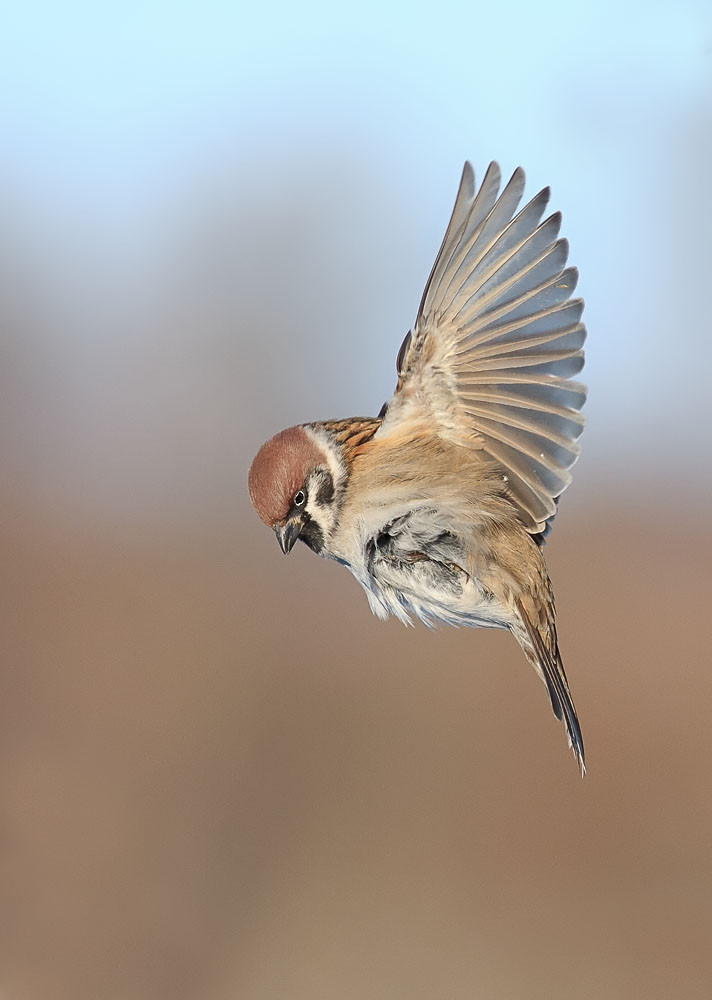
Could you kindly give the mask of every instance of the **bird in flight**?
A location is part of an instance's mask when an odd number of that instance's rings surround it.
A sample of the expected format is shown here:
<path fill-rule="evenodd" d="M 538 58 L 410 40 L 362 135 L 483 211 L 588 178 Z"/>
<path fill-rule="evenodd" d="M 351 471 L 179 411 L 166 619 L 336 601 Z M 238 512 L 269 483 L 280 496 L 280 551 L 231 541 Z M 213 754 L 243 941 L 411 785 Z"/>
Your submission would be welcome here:
<path fill-rule="evenodd" d="M 284 554 L 300 539 L 316 553 L 344 564 L 364 588 L 372 611 L 381 619 L 392 615 L 408 625 L 414 617 L 425 623 L 509 629 L 547 689 L 555 716 L 565 724 L 569 742 L 583 775 L 585 763 L 581 730 L 558 647 L 554 597 L 541 549 L 579 453 L 585 386 L 571 379 L 584 367 L 583 299 L 571 297 L 577 283 L 578 270 L 567 266 L 568 242 L 558 237 L 562 218 L 558 212 L 541 221 L 550 197 L 547 187 L 518 211 L 526 177 L 519 167 L 500 193 L 501 173 L 497 163 L 490 163 L 478 190 L 469 161 L 464 168 L 451 219 L 425 288 L 415 322 L 397 354 L 397 389 L 378 417 L 358 417 L 296 425 L 275 435 L 258 451 L 249 471 L 249 495 L 258 514 L 274 531 Z"/>

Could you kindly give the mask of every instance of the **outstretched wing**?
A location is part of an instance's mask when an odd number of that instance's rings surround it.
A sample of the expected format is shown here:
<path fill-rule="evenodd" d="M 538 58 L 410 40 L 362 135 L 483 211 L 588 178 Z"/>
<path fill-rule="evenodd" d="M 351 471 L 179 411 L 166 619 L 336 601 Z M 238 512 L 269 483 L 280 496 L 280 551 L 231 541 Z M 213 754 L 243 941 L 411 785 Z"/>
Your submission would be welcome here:
<path fill-rule="evenodd" d="M 558 237 L 561 220 L 559 212 L 540 222 L 550 195 L 545 188 L 515 215 L 523 193 L 525 174 L 519 167 L 499 195 L 501 176 L 497 163 L 491 163 L 477 193 L 472 166 L 466 162 L 450 222 L 424 292 L 412 334 L 407 335 L 398 357 L 399 386 L 386 412 L 381 433 L 388 433 L 400 423 L 417 417 L 426 419 L 433 430 L 456 443 L 483 450 L 500 468 L 504 482 L 529 532 L 541 533 L 556 512 L 556 499 L 571 481 L 570 469 L 578 456 L 585 387 L 570 379 L 583 368 L 585 329 L 581 320 L 583 299 L 570 299 L 579 275 L 575 268 L 567 267 L 568 243 Z"/>

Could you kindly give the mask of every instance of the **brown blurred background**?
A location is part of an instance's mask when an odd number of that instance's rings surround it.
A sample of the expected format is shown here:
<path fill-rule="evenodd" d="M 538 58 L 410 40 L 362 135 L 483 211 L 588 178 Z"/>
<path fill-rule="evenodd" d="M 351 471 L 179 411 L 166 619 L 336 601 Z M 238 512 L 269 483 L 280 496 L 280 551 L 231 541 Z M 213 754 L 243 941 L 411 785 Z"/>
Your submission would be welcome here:
<path fill-rule="evenodd" d="M 704 8 L 607 10 L 581 24 L 586 52 L 571 50 L 566 8 L 516 9 L 505 40 L 493 13 L 446 5 L 438 19 L 402 8 L 357 19 L 324 11 L 165 10 L 160 3 L 150 14 L 45 13 L 43 34 L 15 10 L 5 33 L 3 124 L 8 141 L 0 242 L 3 660 L 0 712 L 0 993 L 4 1000 L 267 1000 L 273 998 L 706 998 L 712 996 L 712 843 L 709 612 L 712 597 L 708 402 L 709 315 L 702 295 L 710 265 L 710 30 Z M 589 772 L 582 782 L 541 685 L 504 633 L 410 630 L 374 619 L 350 574 L 299 547 L 287 561 L 248 505 L 245 472 L 262 440 L 290 422 L 377 411 L 393 387 L 395 357 L 444 229 L 465 154 L 480 175 L 490 157 L 531 168 L 529 193 L 551 180 L 588 303 L 590 403 L 583 455 L 546 551 L 558 599 L 561 645 L 585 734 Z M 560 55 L 548 69 L 540 54 L 553 47 Z"/>

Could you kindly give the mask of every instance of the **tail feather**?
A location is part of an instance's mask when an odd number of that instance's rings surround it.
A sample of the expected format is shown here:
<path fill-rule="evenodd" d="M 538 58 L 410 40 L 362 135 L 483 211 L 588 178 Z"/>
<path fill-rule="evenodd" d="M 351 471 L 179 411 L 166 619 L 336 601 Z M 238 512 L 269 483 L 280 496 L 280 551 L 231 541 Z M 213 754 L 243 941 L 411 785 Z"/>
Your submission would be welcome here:
<path fill-rule="evenodd" d="M 553 651 L 549 648 L 538 628 L 532 622 L 521 601 L 517 599 L 516 604 L 523 627 L 527 642 L 520 642 L 526 654 L 542 677 L 548 689 L 553 711 L 558 720 L 564 720 L 570 746 L 579 765 L 582 777 L 585 773 L 585 755 L 581 729 L 569 687 L 554 630 L 553 635 Z"/>

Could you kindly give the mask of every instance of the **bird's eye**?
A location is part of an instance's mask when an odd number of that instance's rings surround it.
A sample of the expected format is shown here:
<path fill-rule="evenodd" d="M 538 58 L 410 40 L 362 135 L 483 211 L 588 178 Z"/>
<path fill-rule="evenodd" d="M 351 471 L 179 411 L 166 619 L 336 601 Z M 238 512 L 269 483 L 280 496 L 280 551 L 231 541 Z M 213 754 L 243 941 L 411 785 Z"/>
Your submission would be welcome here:
<path fill-rule="evenodd" d="M 303 506 L 306 500 L 306 495 L 304 491 L 300 489 L 295 494 L 293 498 L 293 502 L 295 506 L 299 507 Z"/>

